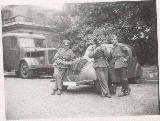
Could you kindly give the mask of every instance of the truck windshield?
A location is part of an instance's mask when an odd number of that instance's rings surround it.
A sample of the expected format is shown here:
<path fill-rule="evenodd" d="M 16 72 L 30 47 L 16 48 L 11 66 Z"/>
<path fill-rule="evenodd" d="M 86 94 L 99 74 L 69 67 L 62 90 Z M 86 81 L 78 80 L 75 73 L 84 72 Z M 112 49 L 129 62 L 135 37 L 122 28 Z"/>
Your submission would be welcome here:
<path fill-rule="evenodd" d="M 31 47 L 29 48 L 35 47 L 39 47 L 46 48 L 46 47 L 45 43 L 43 39 L 39 39 L 27 38 L 19 38 L 19 42 L 21 47 Z"/>

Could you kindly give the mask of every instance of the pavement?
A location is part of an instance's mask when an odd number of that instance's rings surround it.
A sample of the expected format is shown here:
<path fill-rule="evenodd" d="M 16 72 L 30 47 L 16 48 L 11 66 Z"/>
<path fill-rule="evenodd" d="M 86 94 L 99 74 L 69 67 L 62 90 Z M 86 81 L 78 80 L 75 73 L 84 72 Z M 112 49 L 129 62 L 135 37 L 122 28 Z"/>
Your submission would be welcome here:
<path fill-rule="evenodd" d="M 45 76 L 40 78 L 28 79 L 24 79 L 18 78 L 11 73 L 7 73 L 4 79 L 5 83 L 5 92 L 6 114 L 6 118 L 12 120 L 35 119 L 61 118 L 70 118 L 93 117 L 119 116 L 155 115 L 159 114 L 158 103 L 158 80 L 151 81 L 146 79 L 143 83 L 139 84 L 129 84 L 132 90 L 131 95 L 124 97 L 117 97 L 117 95 L 113 95 L 111 99 L 102 97 L 98 94 L 96 94 L 92 86 L 80 85 L 82 86 L 75 86 L 74 83 L 65 83 L 69 85 L 68 89 L 64 91 L 62 95 L 56 95 L 54 96 L 50 95 L 52 91 L 53 83 L 50 77 Z M 117 89 L 117 94 L 121 91 L 119 86 Z"/>

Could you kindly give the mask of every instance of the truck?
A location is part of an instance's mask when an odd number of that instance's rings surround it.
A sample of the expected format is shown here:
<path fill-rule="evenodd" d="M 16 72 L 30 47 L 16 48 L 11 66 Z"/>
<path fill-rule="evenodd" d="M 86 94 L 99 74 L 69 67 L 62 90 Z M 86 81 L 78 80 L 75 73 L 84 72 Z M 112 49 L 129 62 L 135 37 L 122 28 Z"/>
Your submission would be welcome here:
<path fill-rule="evenodd" d="M 2 35 L 3 47 L 3 59 L 4 71 L 10 72 L 13 71 L 17 74 L 16 75 L 22 78 L 26 79 L 31 78 L 35 75 L 39 75 L 41 73 L 45 73 L 51 75 L 53 74 L 54 68 L 52 64 L 53 64 L 53 58 L 58 49 L 54 48 L 51 48 L 47 47 L 46 39 L 44 35 L 43 34 L 27 33 L 22 33 L 19 32 L 15 33 L 6 33 Z"/>

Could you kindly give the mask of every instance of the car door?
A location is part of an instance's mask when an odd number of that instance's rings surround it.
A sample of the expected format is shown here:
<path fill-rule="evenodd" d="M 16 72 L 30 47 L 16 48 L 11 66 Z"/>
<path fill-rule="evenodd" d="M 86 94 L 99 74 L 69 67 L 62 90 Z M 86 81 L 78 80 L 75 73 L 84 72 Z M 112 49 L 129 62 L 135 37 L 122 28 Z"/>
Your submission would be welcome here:
<path fill-rule="evenodd" d="M 8 53 L 9 55 L 8 51 L 10 48 L 10 41 L 9 37 L 3 37 L 2 41 L 3 39 L 2 43 L 3 41 L 3 62 L 4 70 L 7 71 L 11 71 L 11 67 L 10 69 L 11 65 L 10 67 L 10 62 L 8 58 L 9 57 Z"/>

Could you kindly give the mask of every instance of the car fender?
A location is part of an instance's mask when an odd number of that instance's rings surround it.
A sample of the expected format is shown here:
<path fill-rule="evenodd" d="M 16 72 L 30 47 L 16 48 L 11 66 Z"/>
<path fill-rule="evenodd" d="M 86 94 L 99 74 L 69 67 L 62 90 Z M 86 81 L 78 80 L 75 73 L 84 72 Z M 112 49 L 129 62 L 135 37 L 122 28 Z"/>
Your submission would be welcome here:
<path fill-rule="evenodd" d="M 29 68 L 31 69 L 32 67 L 32 65 L 39 65 L 38 59 L 37 61 L 35 58 L 22 58 L 20 61 L 19 66 L 20 66 L 22 62 L 26 62 L 27 63 Z"/>

